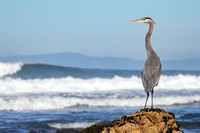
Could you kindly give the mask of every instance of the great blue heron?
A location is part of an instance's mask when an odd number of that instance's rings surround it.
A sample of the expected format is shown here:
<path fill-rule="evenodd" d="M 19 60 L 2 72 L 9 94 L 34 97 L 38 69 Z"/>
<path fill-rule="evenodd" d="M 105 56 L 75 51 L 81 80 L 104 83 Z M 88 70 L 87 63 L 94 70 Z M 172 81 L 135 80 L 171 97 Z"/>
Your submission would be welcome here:
<path fill-rule="evenodd" d="M 154 87 L 158 85 L 161 73 L 161 63 L 159 58 L 152 48 L 150 42 L 150 37 L 152 33 L 154 24 L 154 22 L 151 18 L 147 17 L 145 17 L 140 19 L 134 20 L 129 20 L 132 21 L 144 23 L 148 23 L 149 25 L 149 30 L 146 35 L 145 41 L 147 54 L 147 59 L 144 65 L 144 67 L 142 73 L 142 80 L 145 91 L 147 94 L 146 100 L 145 104 L 144 109 L 145 110 L 149 95 L 149 92 L 151 92 L 152 96 L 152 101 L 151 108 L 153 108 L 153 97 Z"/>

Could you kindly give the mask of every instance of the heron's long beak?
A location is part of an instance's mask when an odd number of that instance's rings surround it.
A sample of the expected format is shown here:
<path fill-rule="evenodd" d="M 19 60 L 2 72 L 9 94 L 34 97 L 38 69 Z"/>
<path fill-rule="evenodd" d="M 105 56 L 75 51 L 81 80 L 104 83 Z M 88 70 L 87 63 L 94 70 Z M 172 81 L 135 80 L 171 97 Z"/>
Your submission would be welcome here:
<path fill-rule="evenodd" d="M 135 19 L 137 20 L 128 20 L 130 21 L 139 22 L 143 22 L 139 19 Z"/>

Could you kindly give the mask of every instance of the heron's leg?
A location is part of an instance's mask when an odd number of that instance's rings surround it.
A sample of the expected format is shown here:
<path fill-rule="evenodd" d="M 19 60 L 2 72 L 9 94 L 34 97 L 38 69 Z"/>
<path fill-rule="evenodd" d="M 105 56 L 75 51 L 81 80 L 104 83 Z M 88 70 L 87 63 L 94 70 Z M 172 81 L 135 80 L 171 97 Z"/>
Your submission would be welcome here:
<path fill-rule="evenodd" d="M 145 101 L 144 111 L 146 109 L 146 105 L 148 100 L 149 94 L 147 91 L 146 103 Z"/>
<path fill-rule="evenodd" d="M 151 109 L 153 109 L 153 91 L 152 89 L 151 96 L 152 94 L 152 98 L 151 101 L 152 99 Z"/>

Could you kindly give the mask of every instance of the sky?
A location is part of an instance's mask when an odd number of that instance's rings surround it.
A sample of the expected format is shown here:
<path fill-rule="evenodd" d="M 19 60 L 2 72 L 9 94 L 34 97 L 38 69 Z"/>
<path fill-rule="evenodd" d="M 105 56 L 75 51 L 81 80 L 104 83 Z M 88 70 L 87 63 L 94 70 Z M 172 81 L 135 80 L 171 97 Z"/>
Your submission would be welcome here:
<path fill-rule="evenodd" d="M 0 57 L 15 56 L 32 55 L 53 53 L 70 52 L 81 53 L 89 56 L 104 57 L 126 57 L 137 60 L 142 60 L 146 58 L 145 40 L 145 36 L 148 29 L 148 24 L 132 22 L 128 20 L 137 19 L 144 17 L 151 17 L 156 23 L 151 39 L 152 46 L 161 59 L 166 60 L 170 60 L 196 58 L 200 58 L 200 1 L 198 0 L 185 1 L 181 0 L 140 0 L 101 0 L 97 1 L 91 0 L 0 0 Z"/>

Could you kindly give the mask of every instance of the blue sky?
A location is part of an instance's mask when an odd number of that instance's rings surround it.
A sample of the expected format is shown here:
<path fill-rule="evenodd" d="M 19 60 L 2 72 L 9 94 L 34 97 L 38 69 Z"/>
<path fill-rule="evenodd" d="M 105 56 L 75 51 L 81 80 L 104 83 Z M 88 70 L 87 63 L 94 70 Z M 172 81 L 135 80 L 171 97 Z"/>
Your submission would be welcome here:
<path fill-rule="evenodd" d="M 195 58 L 200 58 L 200 1 L 198 0 L 187 1 L 179 0 L 170 0 L 166 1 L 158 0 L 140 0 L 101 0 L 97 1 L 91 0 L 12 0 L 0 0 L 0 56 L 7 56 L 30 55 L 51 53 L 70 52 L 82 53 L 86 55 L 93 56 L 103 57 L 107 56 L 112 57 L 126 57 L 140 60 L 146 58 L 146 54 L 144 42 L 145 36 L 148 29 L 148 24 L 130 22 L 129 19 L 136 19 L 148 16 L 152 18 L 156 23 L 151 39 L 152 48 L 157 52 L 161 59 L 170 59 L 168 60 Z"/>

